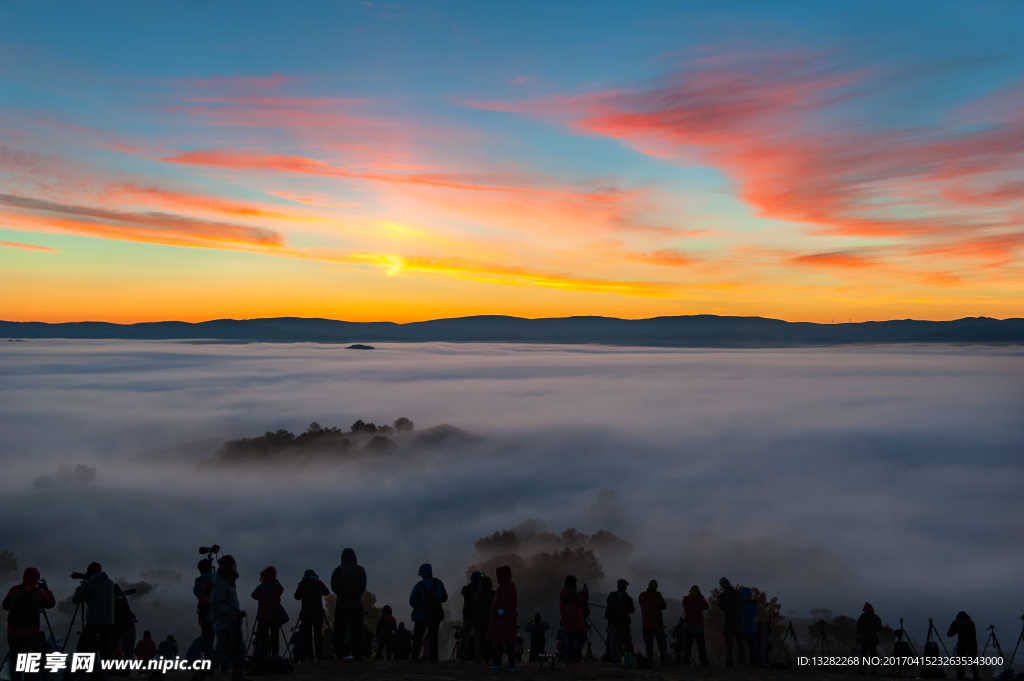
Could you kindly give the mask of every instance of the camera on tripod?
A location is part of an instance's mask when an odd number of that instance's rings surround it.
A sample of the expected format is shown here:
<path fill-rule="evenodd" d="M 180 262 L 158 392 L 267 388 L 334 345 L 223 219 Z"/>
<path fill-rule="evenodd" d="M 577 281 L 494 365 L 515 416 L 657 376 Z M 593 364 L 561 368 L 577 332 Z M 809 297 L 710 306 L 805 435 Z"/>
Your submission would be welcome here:
<path fill-rule="evenodd" d="M 217 554 L 221 553 L 221 547 L 216 544 L 208 546 L 199 546 L 199 554 L 205 554 L 207 559 L 210 561 L 212 572 L 216 573 L 217 569 L 217 563 L 219 562 L 219 558 L 215 559 Z"/>
<path fill-rule="evenodd" d="M 88 577 L 86 573 L 76 572 L 71 572 L 71 578 L 74 579 L 81 580 L 85 581 Z"/>

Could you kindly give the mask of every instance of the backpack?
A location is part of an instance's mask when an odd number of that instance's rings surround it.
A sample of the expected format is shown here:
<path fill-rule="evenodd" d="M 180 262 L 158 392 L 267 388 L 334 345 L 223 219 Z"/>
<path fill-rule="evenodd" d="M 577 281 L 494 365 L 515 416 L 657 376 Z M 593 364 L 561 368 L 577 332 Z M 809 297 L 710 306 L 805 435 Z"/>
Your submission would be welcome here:
<path fill-rule="evenodd" d="M 440 597 L 437 591 L 437 585 L 438 581 L 435 577 L 433 580 L 432 588 L 428 591 L 424 586 L 425 593 L 423 601 L 423 608 L 425 621 L 432 623 L 441 623 L 444 619 L 444 613 Z"/>
<path fill-rule="evenodd" d="M 912 649 L 909 643 L 903 640 L 897 640 L 893 645 L 893 654 L 897 657 L 912 657 Z"/>
<path fill-rule="evenodd" d="M 627 652 L 623 655 L 622 662 L 622 667 L 626 669 L 637 669 L 638 665 L 636 657 L 631 653 Z"/>
<path fill-rule="evenodd" d="M 35 591 L 28 591 L 22 586 L 17 596 L 13 599 L 7 620 L 8 624 L 13 627 L 26 627 L 38 622 L 39 607 L 35 595 Z"/>

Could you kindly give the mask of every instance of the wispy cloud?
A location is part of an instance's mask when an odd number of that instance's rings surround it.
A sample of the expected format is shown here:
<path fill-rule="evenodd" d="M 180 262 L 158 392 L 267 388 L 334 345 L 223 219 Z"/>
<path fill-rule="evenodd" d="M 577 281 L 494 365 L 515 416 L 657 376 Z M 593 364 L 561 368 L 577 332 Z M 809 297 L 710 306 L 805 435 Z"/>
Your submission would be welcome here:
<path fill-rule="evenodd" d="M 126 212 L 24 197 L 0 193 L 0 216 L 9 227 L 45 232 L 62 232 L 141 242 L 185 246 L 218 247 L 245 246 L 263 248 L 284 246 L 284 238 L 280 233 L 264 229 L 196 219 L 179 215 L 156 212 Z"/>
<path fill-rule="evenodd" d="M 58 249 L 30 244 L 6 241 L 0 241 L 0 246 L 22 250 L 37 252 L 43 252 L 60 253 Z"/>

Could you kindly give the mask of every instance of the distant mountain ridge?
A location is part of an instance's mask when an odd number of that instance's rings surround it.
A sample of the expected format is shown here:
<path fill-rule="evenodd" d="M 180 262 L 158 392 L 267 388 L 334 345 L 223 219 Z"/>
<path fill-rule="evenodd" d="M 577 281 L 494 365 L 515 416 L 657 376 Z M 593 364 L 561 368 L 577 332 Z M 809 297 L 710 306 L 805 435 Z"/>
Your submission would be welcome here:
<path fill-rule="evenodd" d="M 920 343 L 1024 344 L 1024 317 L 999 320 L 981 316 L 949 321 L 894 320 L 890 321 L 830 324 L 785 321 L 758 317 L 694 315 L 658 317 L 634 320 L 594 316 L 530 319 L 507 316 L 476 316 L 407 323 L 381 322 L 352 322 L 315 318 L 288 317 L 244 320 L 216 320 L 194 323 L 172 321 L 125 324 L 98 322 L 45 323 L 0 321 L 0 338 L 23 339 L 58 339 L 197 340 L 228 342 L 309 342 L 346 344 L 380 342 L 499 342 L 620 345 L 656 347 L 780 347 Z"/>

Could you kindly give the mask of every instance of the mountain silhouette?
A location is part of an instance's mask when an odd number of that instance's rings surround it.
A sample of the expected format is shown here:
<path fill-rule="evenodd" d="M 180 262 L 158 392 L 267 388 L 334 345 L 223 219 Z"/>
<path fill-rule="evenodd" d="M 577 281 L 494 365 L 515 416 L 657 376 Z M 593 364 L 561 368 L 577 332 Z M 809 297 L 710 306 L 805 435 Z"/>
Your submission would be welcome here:
<path fill-rule="evenodd" d="M 949 321 L 894 320 L 890 321 L 828 324 L 785 321 L 759 317 L 694 315 L 658 317 L 634 320 L 594 316 L 530 319 L 507 316 L 476 316 L 407 323 L 379 322 L 350 322 L 325 319 L 292 317 L 240 320 L 227 319 L 193 323 L 171 321 L 124 324 L 101 322 L 42 323 L 0 321 L 0 338 L 23 339 L 61 338 L 70 339 L 176 340 L 226 342 L 309 342 L 346 344 L 380 342 L 501 342 L 614 345 L 660 347 L 784 347 L 862 344 L 943 343 L 1024 344 L 1024 318 L 1001 319 L 972 317 Z"/>

